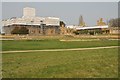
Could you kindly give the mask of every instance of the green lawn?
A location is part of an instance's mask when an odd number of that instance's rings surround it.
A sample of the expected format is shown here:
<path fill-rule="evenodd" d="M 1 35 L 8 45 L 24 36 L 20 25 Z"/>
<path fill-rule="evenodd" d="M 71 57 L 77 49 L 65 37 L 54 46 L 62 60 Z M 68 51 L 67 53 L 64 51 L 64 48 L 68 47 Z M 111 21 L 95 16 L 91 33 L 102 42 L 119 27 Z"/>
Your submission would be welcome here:
<path fill-rule="evenodd" d="M 68 42 L 64 42 L 57 40 L 37 40 L 39 41 L 29 40 L 30 41 L 25 40 L 19 41 L 16 40 L 12 41 L 2 41 L 2 50 L 5 51 L 21 50 L 33 50 L 48 49 L 59 49 L 74 48 L 81 48 L 96 47 L 110 46 L 114 46 L 118 45 L 118 41 L 117 40 L 109 41 L 111 40 L 106 40 L 92 41 L 78 41 Z"/>
<path fill-rule="evenodd" d="M 113 78 L 118 77 L 118 48 L 113 48 L 109 49 L 104 49 L 90 50 L 78 51 L 74 51 L 48 52 L 39 52 L 13 53 L 2 54 L 2 67 L 3 77 L 6 78 L 54 78 L 52 77 L 61 78 L 85 78 L 89 77 L 106 78 L 106 77 Z M 28 50 L 55 49 L 77 48 L 84 48 L 95 47 L 114 46 L 118 46 L 118 41 L 116 40 L 109 40 L 89 41 L 80 41 L 66 42 L 62 42 L 58 40 L 37 40 L 39 41 L 29 40 L 30 41 L 24 40 L 19 41 L 13 40 L 15 41 L 2 41 L 2 47 L 3 51 L 23 50 Z"/>
<path fill-rule="evenodd" d="M 77 51 L 73 51 L 55 52 L 43 52 L 25 53 L 13 53 L 3 54 L 3 75 L 4 78 L 54 78 L 52 77 L 61 78 L 67 78 L 65 77 L 72 78 L 81 78 L 94 77 L 101 78 L 99 77 L 106 78 L 117 78 L 118 76 L 118 49 L 116 48 L 112 48 L 114 49 L 103 49 L 95 50 Z"/>

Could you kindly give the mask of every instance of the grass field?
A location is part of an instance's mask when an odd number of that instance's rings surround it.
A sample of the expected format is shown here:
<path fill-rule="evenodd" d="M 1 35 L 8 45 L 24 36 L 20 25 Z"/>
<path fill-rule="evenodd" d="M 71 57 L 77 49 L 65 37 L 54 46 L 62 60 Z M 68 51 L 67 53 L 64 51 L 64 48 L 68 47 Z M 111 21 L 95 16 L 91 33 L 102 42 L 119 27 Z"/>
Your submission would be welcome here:
<path fill-rule="evenodd" d="M 3 66 L 2 64 L 3 70 L 2 69 L 3 75 L 3 77 L 6 78 L 56 78 L 87 78 L 91 77 L 104 78 L 117 78 L 118 76 L 118 48 L 114 48 L 110 49 L 106 49 L 90 50 L 78 51 L 74 51 L 48 52 L 39 52 L 19 53 L 10 53 L 4 54 L 2 55 L 3 59 Z M 108 46 L 118 46 L 118 41 L 103 40 L 97 41 L 91 41 L 65 42 L 61 42 L 57 40 L 46 40 L 42 41 L 3 41 L 3 51 L 18 50 L 25 50 L 46 49 L 50 49 L 77 48 L 97 47 Z"/>
<path fill-rule="evenodd" d="M 11 41 L 2 41 L 2 49 L 3 51 L 7 51 L 10 50 L 8 51 L 17 50 L 33 50 L 48 49 L 61 49 L 76 48 L 82 48 L 95 47 L 99 47 L 110 46 L 114 46 L 118 45 L 118 41 L 116 40 L 106 40 L 92 41 L 78 41 L 66 42 L 62 41 L 64 42 L 57 40 L 37 40 L 39 41 L 30 40 L 26 41 L 28 40 L 16 41 L 18 40 L 15 40 Z"/>

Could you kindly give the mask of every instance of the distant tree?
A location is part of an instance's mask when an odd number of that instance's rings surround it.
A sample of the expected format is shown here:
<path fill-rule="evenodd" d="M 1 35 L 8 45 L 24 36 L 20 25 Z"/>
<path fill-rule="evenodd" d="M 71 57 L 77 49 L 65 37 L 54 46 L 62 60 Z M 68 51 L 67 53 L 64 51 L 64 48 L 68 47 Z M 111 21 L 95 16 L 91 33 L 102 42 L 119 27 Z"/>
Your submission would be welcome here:
<path fill-rule="evenodd" d="M 11 34 L 18 34 L 19 32 L 19 27 L 15 27 L 11 32 Z"/>
<path fill-rule="evenodd" d="M 73 31 L 73 32 L 75 35 L 79 35 L 79 32 L 77 31 Z"/>
<path fill-rule="evenodd" d="M 117 19 L 113 19 L 109 20 L 108 26 L 109 25 L 111 27 L 120 27 L 120 18 L 115 18 Z"/>
<path fill-rule="evenodd" d="M 25 27 L 21 27 L 19 30 L 19 34 L 29 34 L 29 30 Z"/>
<path fill-rule="evenodd" d="M 16 27 L 12 30 L 11 34 L 29 34 L 29 30 L 25 27 Z"/>

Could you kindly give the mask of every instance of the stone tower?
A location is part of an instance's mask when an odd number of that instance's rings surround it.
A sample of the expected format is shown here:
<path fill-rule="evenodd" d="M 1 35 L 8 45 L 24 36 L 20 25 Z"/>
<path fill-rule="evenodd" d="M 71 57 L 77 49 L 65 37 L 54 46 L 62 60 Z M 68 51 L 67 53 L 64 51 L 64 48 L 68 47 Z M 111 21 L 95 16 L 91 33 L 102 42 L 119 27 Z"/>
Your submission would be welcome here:
<path fill-rule="evenodd" d="M 79 21 L 79 26 L 80 26 L 84 27 L 85 25 L 85 23 L 82 16 L 80 16 Z"/>
<path fill-rule="evenodd" d="M 97 26 L 102 26 L 107 25 L 105 24 L 107 23 L 103 22 L 103 18 L 99 18 L 101 19 L 97 20 Z"/>

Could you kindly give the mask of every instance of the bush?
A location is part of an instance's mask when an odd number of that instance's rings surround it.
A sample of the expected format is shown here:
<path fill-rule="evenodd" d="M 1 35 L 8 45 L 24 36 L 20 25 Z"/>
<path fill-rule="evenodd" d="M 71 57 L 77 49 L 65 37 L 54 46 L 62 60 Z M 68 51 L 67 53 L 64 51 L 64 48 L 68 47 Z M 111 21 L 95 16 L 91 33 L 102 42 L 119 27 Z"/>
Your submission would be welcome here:
<path fill-rule="evenodd" d="M 11 34 L 29 34 L 29 30 L 25 27 L 16 27 L 12 30 Z"/>

